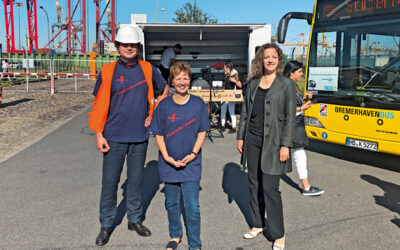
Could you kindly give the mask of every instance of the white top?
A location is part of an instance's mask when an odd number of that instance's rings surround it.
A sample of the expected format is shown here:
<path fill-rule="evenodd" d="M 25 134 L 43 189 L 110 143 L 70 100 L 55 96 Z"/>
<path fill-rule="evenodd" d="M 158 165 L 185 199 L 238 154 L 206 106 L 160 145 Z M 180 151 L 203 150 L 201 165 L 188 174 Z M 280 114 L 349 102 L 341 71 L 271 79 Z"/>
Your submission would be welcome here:
<path fill-rule="evenodd" d="M 238 71 L 236 69 L 232 69 L 230 75 L 232 77 L 238 74 Z"/>
<path fill-rule="evenodd" d="M 1 60 L 2 62 L 2 68 L 8 68 L 6 62 L 6 60 L 5 59 Z"/>
<path fill-rule="evenodd" d="M 161 60 L 161 64 L 164 68 L 169 69 L 171 64 L 171 59 L 175 59 L 175 52 L 173 48 L 168 48 L 163 52 Z"/>

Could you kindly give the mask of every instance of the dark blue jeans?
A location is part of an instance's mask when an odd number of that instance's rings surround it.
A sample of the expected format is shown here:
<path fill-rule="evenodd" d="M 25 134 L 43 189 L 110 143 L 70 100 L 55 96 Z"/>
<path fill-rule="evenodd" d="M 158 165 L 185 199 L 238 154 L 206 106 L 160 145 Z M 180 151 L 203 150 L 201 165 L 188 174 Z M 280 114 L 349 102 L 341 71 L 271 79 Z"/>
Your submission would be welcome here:
<path fill-rule="evenodd" d="M 200 238 L 200 219 L 199 196 L 199 182 L 185 182 L 181 183 L 165 183 L 165 204 L 168 214 L 169 228 L 170 238 L 182 238 L 181 207 L 180 203 L 181 197 L 181 194 L 183 198 L 184 216 L 186 222 L 186 228 L 189 246 L 189 249 L 199 249 L 202 245 Z"/>
<path fill-rule="evenodd" d="M 144 166 L 148 143 L 148 141 L 138 143 L 127 143 L 109 142 L 110 149 L 107 153 L 103 153 L 102 191 L 101 189 L 100 206 L 100 219 L 101 227 L 112 227 L 116 216 L 117 208 L 117 196 L 118 186 L 125 159 L 127 160 L 127 178 L 126 195 L 125 193 L 127 217 L 129 222 L 137 222 L 141 221 L 142 211 L 142 187 Z"/>

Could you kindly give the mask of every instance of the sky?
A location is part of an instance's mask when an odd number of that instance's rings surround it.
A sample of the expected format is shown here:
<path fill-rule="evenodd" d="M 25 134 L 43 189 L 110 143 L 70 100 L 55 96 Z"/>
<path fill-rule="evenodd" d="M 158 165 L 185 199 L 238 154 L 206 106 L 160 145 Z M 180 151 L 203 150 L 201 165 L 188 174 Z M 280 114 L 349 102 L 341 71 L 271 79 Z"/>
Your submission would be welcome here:
<path fill-rule="evenodd" d="M 296 11 L 303 12 L 312 12 L 315 0 L 249 0 L 245 1 L 241 0 L 197 0 L 196 3 L 199 8 L 205 12 L 217 18 L 219 23 L 262 23 L 271 24 L 274 33 L 281 17 L 288 12 Z M 158 23 L 163 22 L 172 23 L 175 16 L 174 12 L 188 2 L 193 4 L 195 0 L 116 0 L 116 15 L 117 23 L 130 23 L 130 14 L 147 14 L 147 22 L 155 22 L 156 14 L 156 5 L 158 1 Z M 45 12 L 38 7 L 42 6 L 46 10 L 49 17 L 50 28 L 56 21 L 56 0 L 37 0 L 38 31 L 39 47 L 43 47 L 48 41 L 48 26 Z M 24 2 L 24 8 L 14 7 L 14 28 L 16 40 L 16 46 L 18 50 L 19 39 L 18 35 L 20 30 L 22 46 L 25 46 L 25 36 L 27 28 L 26 0 L 13 0 L 16 2 Z M 300 33 L 304 33 L 308 37 L 310 27 L 305 20 L 292 20 L 289 25 L 286 42 L 289 43 L 296 43 L 301 40 Z M 95 5 L 93 0 L 86 0 L 87 4 L 88 28 L 89 46 L 95 41 Z M 4 9 L 3 1 L 0 1 L 0 41 L 3 46 L 3 51 L 6 51 L 6 39 Z M 67 0 L 60 0 L 60 4 L 64 12 L 63 20 L 67 11 Z M 78 0 L 71 0 L 73 7 Z M 106 0 L 102 0 L 102 6 L 105 6 Z M 166 9 L 166 11 L 160 11 L 161 8 Z M 80 10 L 77 15 L 80 17 Z M 61 37 L 65 38 L 66 34 Z M 102 20 L 106 20 L 105 16 Z"/>

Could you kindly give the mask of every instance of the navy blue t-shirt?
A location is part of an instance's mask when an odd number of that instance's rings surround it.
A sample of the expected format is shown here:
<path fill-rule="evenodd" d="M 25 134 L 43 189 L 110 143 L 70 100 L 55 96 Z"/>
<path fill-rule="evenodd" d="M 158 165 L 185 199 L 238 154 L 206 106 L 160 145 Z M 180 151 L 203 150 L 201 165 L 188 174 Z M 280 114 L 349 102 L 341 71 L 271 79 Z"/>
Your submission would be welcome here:
<path fill-rule="evenodd" d="M 148 139 L 149 135 L 146 127 L 144 126 L 145 120 L 148 115 L 148 86 L 142 69 L 139 64 L 133 67 L 129 68 L 117 62 L 112 79 L 110 103 L 107 120 L 104 128 L 103 135 L 108 141 L 127 143 L 143 142 Z M 162 91 L 166 87 L 166 82 L 157 69 L 152 65 L 153 75 L 152 73 L 153 88 Z M 102 82 L 101 73 L 97 79 L 96 85 L 93 94 L 96 95 Z"/>
<path fill-rule="evenodd" d="M 188 102 L 182 105 L 176 104 L 173 100 L 171 96 L 161 101 L 154 113 L 152 122 L 149 129 L 156 134 L 163 136 L 166 146 L 168 154 L 175 160 L 181 160 L 192 152 L 199 132 L 207 131 L 210 128 L 207 107 L 203 100 L 196 96 L 190 95 Z M 196 158 L 183 168 L 176 168 L 165 161 L 161 153 L 159 153 L 158 164 L 161 181 L 174 183 L 179 182 L 199 181 L 201 178 L 201 150 Z"/>

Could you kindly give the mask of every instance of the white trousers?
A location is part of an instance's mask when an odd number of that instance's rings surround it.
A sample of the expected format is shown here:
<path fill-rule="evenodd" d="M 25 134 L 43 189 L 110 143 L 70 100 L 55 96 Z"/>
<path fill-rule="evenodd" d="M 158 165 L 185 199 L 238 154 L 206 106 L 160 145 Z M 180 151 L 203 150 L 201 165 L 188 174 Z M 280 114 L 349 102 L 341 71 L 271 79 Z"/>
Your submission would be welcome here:
<path fill-rule="evenodd" d="M 307 157 L 305 151 L 303 147 L 299 148 L 292 148 L 291 151 L 292 159 L 293 157 L 296 166 L 299 177 L 302 181 L 302 179 L 307 179 L 308 175 L 307 168 Z"/>
<path fill-rule="evenodd" d="M 226 114 L 227 108 L 228 106 L 229 115 L 230 113 L 232 123 L 232 127 L 236 128 L 236 123 L 235 106 L 235 102 L 223 102 L 221 106 L 221 125 L 223 125 L 224 127 L 226 120 Z"/>

